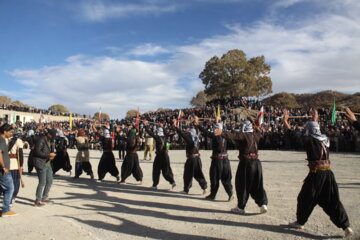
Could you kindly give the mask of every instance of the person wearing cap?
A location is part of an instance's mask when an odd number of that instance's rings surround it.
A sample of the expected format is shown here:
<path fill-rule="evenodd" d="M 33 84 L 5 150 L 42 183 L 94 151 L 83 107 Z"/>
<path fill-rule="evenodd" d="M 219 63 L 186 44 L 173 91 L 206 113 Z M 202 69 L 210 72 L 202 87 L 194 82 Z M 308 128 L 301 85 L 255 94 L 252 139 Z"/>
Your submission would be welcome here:
<path fill-rule="evenodd" d="M 217 117 L 216 122 L 214 125 L 214 129 L 215 129 L 213 133 L 209 131 L 203 127 L 199 125 L 199 118 L 195 116 L 194 121 L 197 128 L 206 136 L 212 139 L 212 148 L 213 150 L 211 158 L 212 159 L 210 169 L 210 194 L 205 198 L 210 200 L 214 200 L 220 185 L 219 184 L 220 179 L 228 196 L 228 201 L 231 201 L 233 198 L 233 187 L 231 183 L 232 177 L 231 169 L 230 164 L 228 157 L 227 150 L 226 139 L 221 136 L 223 128 L 222 124 Z"/>
<path fill-rule="evenodd" d="M 103 128 L 103 135 L 101 139 L 102 143 L 103 153 L 100 159 L 98 167 L 98 181 L 102 181 L 106 174 L 109 173 L 114 177 L 115 177 L 117 182 L 120 182 L 119 171 L 116 165 L 115 158 L 115 157 L 112 151 L 113 147 L 112 144 L 112 140 L 110 132 L 110 126 L 107 122 Z M 96 128 L 95 131 L 97 131 Z"/>
<path fill-rule="evenodd" d="M 164 133 L 163 124 L 160 124 L 157 129 L 157 133 L 156 135 L 149 129 L 148 125 L 148 121 L 144 120 L 143 123 L 145 126 L 145 130 L 154 140 L 155 138 L 156 146 L 156 156 L 154 160 L 153 166 L 152 177 L 153 183 L 152 188 L 156 189 L 158 184 L 159 184 L 160 175 L 161 171 L 164 177 L 171 185 L 173 189 L 176 185 L 174 179 L 173 173 L 170 164 L 170 159 L 168 154 L 167 145 L 167 138 Z"/>
<path fill-rule="evenodd" d="M 173 118 L 173 125 L 175 129 L 179 136 L 183 138 L 186 143 L 186 153 L 187 159 L 185 163 L 184 170 L 183 181 L 184 179 L 184 188 L 183 192 L 188 194 L 191 187 L 193 178 L 197 180 L 202 190 L 204 195 L 206 194 L 207 182 L 202 171 L 202 163 L 200 158 L 199 147 L 200 140 L 197 134 L 195 129 L 188 126 L 183 126 L 187 130 L 183 131 L 177 127 L 177 120 Z"/>
<path fill-rule="evenodd" d="M 53 143 L 52 142 L 55 137 L 57 132 L 56 129 L 47 129 L 44 135 L 39 137 L 35 143 L 33 161 L 34 159 L 34 166 L 36 170 L 38 176 L 39 182 L 36 191 L 36 198 L 34 204 L 36 206 L 41 206 L 47 203 L 51 203 L 54 201 L 49 200 L 49 193 L 52 185 L 53 179 L 53 173 L 51 165 L 51 161 L 53 160 L 56 155 L 54 151 Z"/>
<path fill-rule="evenodd" d="M 129 128 L 127 140 L 126 145 L 126 154 L 125 158 L 121 167 L 121 180 L 120 184 L 125 184 L 126 179 L 131 175 L 141 184 L 142 184 L 143 177 L 143 173 L 139 163 L 139 160 L 137 152 L 139 150 L 141 143 L 140 139 L 136 136 L 136 131 L 131 125 Z"/>
<path fill-rule="evenodd" d="M 252 123 L 248 120 L 243 122 L 242 132 L 222 132 L 221 136 L 229 140 L 236 142 L 239 148 L 239 155 L 238 157 L 240 161 L 237 170 L 235 180 L 235 185 L 238 202 L 237 207 L 231 209 L 232 212 L 240 214 L 244 214 L 249 195 L 254 199 L 256 203 L 260 208 L 260 213 L 266 213 L 268 209 L 267 208 L 268 201 L 266 192 L 263 185 L 263 179 L 262 166 L 260 161 L 258 158 L 258 147 L 261 136 L 259 132 L 253 130 Z"/>
<path fill-rule="evenodd" d="M 318 123 L 318 112 L 314 110 L 311 112 L 312 120 L 306 124 L 303 135 L 305 139 L 305 149 L 306 149 L 309 172 L 305 179 L 302 187 L 297 199 L 297 209 L 296 214 L 297 220 L 289 224 L 289 226 L 294 228 L 303 229 L 315 206 L 318 205 L 322 207 L 326 214 L 330 216 L 331 221 L 338 227 L 343 229 L 346 237 L 352 235 L 353 231 L 350 227 L 349 218 L 340 200 L 338 188 L 334 174 L 331 170 L 330 166 L 329 153 L 330 142 L 327 136 L 321 133 L 320 127 Z M 289 113 L 286 109 L 284 112 L 284 127 L 290 130 L 291 126 L 289 123 Z"/>
<path fill-rule="evenodd" d="M 1 216 L 4 217 L 15 216 L 18 214 L 10 210 L 10 206 L 13 195 L 14 189 L 14 185 L 12 177 L 9 170 L 10 168 L 10 158 L 8 152 L 8 147 L 6 143 L 6 139 L 12 137 L 12 129 L 11 125 L 7 124 L 3 124 L 0 128 L 0 152 L 1 150 L 0 157 L 0 186 L 2 190 L 3 194 L 3 205 L 2 212 Z"/>

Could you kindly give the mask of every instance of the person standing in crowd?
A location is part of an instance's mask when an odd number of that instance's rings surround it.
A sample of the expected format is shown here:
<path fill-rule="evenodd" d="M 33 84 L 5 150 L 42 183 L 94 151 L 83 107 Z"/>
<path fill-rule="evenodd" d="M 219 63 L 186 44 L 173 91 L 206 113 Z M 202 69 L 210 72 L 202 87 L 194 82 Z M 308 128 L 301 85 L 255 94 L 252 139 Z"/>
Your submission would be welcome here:
<path fill-rule="evenodd" d="M 12 203 L 15 203 L 16 199 L 18 193 L 20 188 L 21 176 L 23 172 L 23 147 L 24 143 L 23 142 L 18 136 L 14 135 L 12 138 L 8 138 L 8 145 L 10 161 L 10 173 L 11 173 L 14 184 L 14 190 L 12 198 Z"/>
<path fill-rule="evenodd" d="M 210 169 L 210 194 L 205 199 L 213 200 L 215 199 L 217 192 L 219 188 L 220 179 L 228 195 L 228 201 L 231 201 L 233 198 L 233 188 L 231 182 L 232 176 L 230 164 L 227 152 L 226 139 L 221 136 L 222 132 L 223 126 L 219 121 L 217 117 L 214 129 L 214 133 L 210 132 L 201 126 L 199 124 L 199 118 L 195 116 L 195 120 L 194 122 L 197 128 L 206 136 L 212 139 L 212 143 L 213 150 L 211 158 L 212 159 Z"/>
<path fill-rule="evenodd" d="M 173 173 L 170 164 L 170 159 L 168 153 L 166 135 L 164 131 L 162 123 L 157 129 L 157 135 L 156 135 L 149 129 L 148 125 L 148 121 L 142 121 L 145 126 L 145 131 L 150 135 L 151 139 L 155 139 L 156 145 L 156 156 L 154 160 L 153 166 L 153 170 L 152 174 L 153 182 L 152 188 L 156 189 L 158 184 L 159 184 L 160 175 L 161 171 L 163 175 L 166 180 L 171 184 L 172 188 L 173 189 L 176 185 L 174 179 Z"/>
<path fill-rule="evenodd" d="M 185 125 L 185 132 L 177 127 L 177 120 L 173 118 L 173 125 L 177 133 L 183 138 L 186 143 L 186 153 L 187 159 L 185 163 L 183 179 L 184 179 L 184 188 L 183 192 L 188 194 L 190 189 L 192 185 L 192 179 L 195 178 L 198 182 L 200 186 L 203 191 L 203 195 L 205 195 L 207 187 L 207 182 L 202 171 L 202 163 L 200 157 L 199 149 L 199 145 L 200 141 L 195 129 Z"/>
<path fill-rule="evenodd" d="M 55 139 L 56 156 L 52 161 L 53 175 L 54 173 L 55 175 L 58 170 L 62 169 L 67 172 L 71 173 L 72 168 L 67 150 L 67 143 L 68 141 L 62 130 L 63 129 L 58 128 L 57 131 L 57 136 Z"/>
<path fill-rule="evenodd" d="M 31 174 L 33 170 L 34 166 L 33 158 L 35 145 L 35 138 L 36 138 L 34 130 L 30 129 L 27 134 L 27 141 L 29 145 L 30 152 L 29 154 L 27 164 L 28 162 L 28 173 Z"/>
<path fill-rule="evenodd" d="M 322 134 L 318 122 L 318 112 L 314 109 L 311 114 L 312 120 L 307 123 L 305 127 L 304 138 L 305 136 L 305 149 L 306 149 L 309 172 L 305 179 L 302 187 L 297 199 L 297 213 L 296 211 L 297 220 L 288 225 L 295 228 L 302 229 L 307 221 L 313 210 L 316 205 L 320 205 L 336 226 L 343 229 L 346 237 L 353 234 L 353 231 L 350 227 L 348 216 L 340 200 L 338 188 L 334 175 L 330 168 L 329 151 L 330 142 L 326 135 Z M 291 129 L 289 122 L 289 112 L 285 109 L 284 116 L 284 125 L 286 129 Z"/>
<path fill-rule="evenodd" d="M 41 206 L 47 203 L 51 203 L 54 201 L 49 200 L 49 193 L 52 185 L 53 179 L 53 173 L 51 165 L 51 161 L 53 160 L 56 155 L 52 146 L 52 142 L 55 138 L 57 133 L 56 129 L 47 129 L 44 136 L 40 136 L 35 143 L 34 156 L 34 164 L 38 177 L 39 181 L 36 192 L 36 198 L 34 204 L 36 206 Z"/>
<path fill-rule="evenodd" d="M 76 141 L 76 146 L 78 150 L 78 152 L 76 156 L 75 165 L 75 179 L 79 178 L 83 171 L 88 175 L 90 175 L 90 179 L 94 179 L 94 176 L 89 158 L 89 140 L 85 133 L 84 129 L 79 129 L 77 134 Z"/>
<path fill-rule="evenodd" d="M 8 147 L 6 143 L 6 139 L 12 137 L 12 126 L 8 124 L 3 124 L 0 128 L 0 152 L 1 150 L 0 157 L 0 186 L 2 190 L 3 194 L 3 205 L 1 217 L 5 217 L 14 216 L 19 215 L 10 209 L 11 200 L 13 196 L 14 188 L 14 183 L 11 175 L 9 171 L 10 167 L 10 160 L 8 152 Z"/>
<path fill-rule="evenodd" d="M 123 159 L 125 158 L 126 146 L 126 133 L 119 129 L 117 131 L 116 139 L 116 143 L 119 153 L 119 159 Z"/>
<path fill-rule="evenodd" d="M 147 158 L 148 153 L 149 155 L 149 161 L 153 160 L 152 159 L 153 151 L 154 142 L 154 138 L 150 136 L 152 135 L 146 134 L 145 137 L 145 143 L 144 156 L 144 160 L 148 159 Z"/>
<path fill-rule="evenodd" d="M 355 115 L 349 108 L 345 108 L 346 113 L 345 114 L 349 121 L 352 125 L 353 127 L 359 131 L 360 131 L 360 121 L 356 119 Z"/>
<path fill-rule="evenodd" d="M 141 168 L 140 167 L 137 151 L 140 147 L 141 143 L 140 139 L 136 137 L 136 130 L 131 127 L 133 126 L 129 126 L 130 130 L 129 129 L 126 145 L 126 155 L 121 168 L 121 180 L 120 184 L 124 184 L 127 178 L 132 174 L 134 178 L 142 184 L 143 177 L 143 173 Z"/>
<path fill-rule="evenodd" d="M 113 177 L 115 177 L 117 182 L 120 182 L 119 172 L 117 167 L 116 166 L 115 158 L 113 153 L 112 151 L 113 147 L 112 144 L 112 139 L 110 133 L 110 126 L 107 122 L 103 128 L 103 134 L 102 139 L 101 137 L 102 143 L 103 153 L 99 162 L 98 169 L 98 174 L 99 180 L 97 181 L 102 181 L 108 171 Z"/>
<path fill-rule="evenodd" d="M 266 213 L 268 210 L 267 206 L 268 202 L 266 192 L 263 186 L 263 179 L 262 166 L 260 161 L 258 158 L 258 147 L 261 136 L 260 132 L 254 132 L 252 124 L 248 119 L 243 124 L 242 132 L 236 132 L 232 133 L 226 132 L 222 132 L 221 136 L 229 140 L 236 141 L 239 148 L 239 158 L 240 160 L 236 174 L 235 184 L 238 201 L 237 207 L 231 209 L 232 212 L 240 214 L 244 214 L 249 195 L 254 199 L 256 203 L 260 208 L 260 213 Z"/>

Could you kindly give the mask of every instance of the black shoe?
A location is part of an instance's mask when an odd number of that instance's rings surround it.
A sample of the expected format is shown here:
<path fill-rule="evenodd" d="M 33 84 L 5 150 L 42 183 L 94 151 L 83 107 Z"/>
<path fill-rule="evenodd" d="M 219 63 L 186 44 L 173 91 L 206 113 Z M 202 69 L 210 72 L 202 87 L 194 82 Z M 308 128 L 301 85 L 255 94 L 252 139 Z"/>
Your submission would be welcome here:
<path fill-rule="evenodd" d="M 120 183 L 120 177 L 118 176 L 116 176 L 116 179 L 117 183 Z"/>
<path fill-rule="evenodd" d="M 215 196 L 209 195 L 205 197 L 205 199 L 210 200 L 215 200 Z"/>

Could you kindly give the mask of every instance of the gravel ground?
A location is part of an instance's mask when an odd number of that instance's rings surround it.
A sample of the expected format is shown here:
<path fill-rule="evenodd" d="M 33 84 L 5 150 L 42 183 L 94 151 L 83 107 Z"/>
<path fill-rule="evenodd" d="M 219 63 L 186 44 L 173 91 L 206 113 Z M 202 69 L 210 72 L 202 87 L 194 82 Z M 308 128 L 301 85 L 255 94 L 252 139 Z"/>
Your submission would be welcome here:
<path fill-rule="evenodd" d="M 236 205 L 236 199 L 227 203 L 227 195 L 221 185 L 215 201 L 205 201 L 201 189 L 195 179 L 189 195 L 181 194 L 183 183 L 182 177 L 185 159 L 185 151 L 170 151 L 171 164 L 177 185 L 174 190 L 170 190 L 170 184 L 161 177 L 158 191 L 150 189 L 151 183 L 152 161 L 141 161 L 140 165 L 144 173 L 144 182 L 140 186 L 133 177 L 128 177 L 126 186 L 115 184 L 115 178 L 107 174 L 104 182 L 99 183 L 84 175 L 75 180 L 61 169 L 55 177 L 50 196 L 56 203 L 42 207 L 33 207 L 33 201 L 38 180 L 36 174 L 22 176 L 26 186 L 20 190 L 18 198 L 12 209 L 20 215 L 9 218 L 0 218 L 0 239 L 22 239 L 31 240 L 54 239 L 170 239 L 217 239 L 327 239 L 339 239 L 343 237 L 343 231 L 334 225 L 320 207 L 316 207 L 303 230 L 288 229 L 285 225 L 290 221 L 295 220 L 296 200 L 307 172 L 305 152 L 281 151 L 261 151 L 260 156 L 263 166 L 265 191 L 267 191 L 269 202 L 269 210 L 267 214 L 258 215 L 259 209 L 251 197 L 246 207 L 247 215 L 232 214 L 229 210 Z M 341 200 L 349 216 L 351 225 L 356 234 L 352 239 L 360 239 L 359 205 L 360 201 L 360 154 L 331 154 L 332 168 L 338 182 Z M 204 173 L 209 184 L 210 151 L 202 151 L 201 155 Z M 97 166 L 102 152 L 92 150 L 90 154 L 94 173 L 97 177 Z M 229 151 L 233 176 L 238 166 L 237 151 Z M 74 168 L 76 150 L 69 150 L 72 164 Z M 122 162 L 117 158 L 117 165 L 120 171 Z M 140 160 L 144 152 L 139 152 Z M 232 181 L 234 186 L 234 176 Z"/>

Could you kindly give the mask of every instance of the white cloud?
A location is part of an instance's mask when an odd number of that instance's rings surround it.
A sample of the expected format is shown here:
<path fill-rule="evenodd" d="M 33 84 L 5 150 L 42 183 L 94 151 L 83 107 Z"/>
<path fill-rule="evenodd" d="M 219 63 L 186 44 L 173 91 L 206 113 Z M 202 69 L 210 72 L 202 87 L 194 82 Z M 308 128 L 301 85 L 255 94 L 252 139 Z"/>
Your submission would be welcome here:
<path fill-rule="evenodd" d="M 153 56 L 166 53 L 169 53 L 170 51 L 163 47 L 158 45 L 155 45 L 151 43 L 145 43 L 147 44 L 140 45 L 128 52 L 128 54 L 138 56 Z"/>
<path fill-rule="evenodd" d="M 294 5 L 299 3 L 308 1 L 310 0 L 278 0 L 278 1 L 274 3 L 273 7 L 277 8 L 278 7 L 282 7 L 286 8 Z"/>
<path fill-rule="evenodd" d="M 95 1 L 83 1 L 80 7 L 80 11 L 81 15 L 85 20 L 92 21 L 103 21 L 108 19 L 128 17 L 128 16 L 150 14 L 157 14 L 173 12 L 177 9 L 176 5 L 169 3 L 165 1 L 133 1 L 136 2 L 131 4 L 117 3 L 111 3 L 107 1 L 101 1 L 97 0 Z"/>
<path fill-rule="evenodd" d="M 158 105 L 167 105 L 169 102 L 174 104 L 186 102 L 191 93 L 177 86 L 177 77 L 167 70 L 166 65 L 161 64 L 130 60 L 119 60 L 114 58 L 106 57 L 89 58 L 73 56 L 67 59 L 67 63 L 63 65 L 45 67 L 35 70 L 16 70 L 12 72 L 13 76 L 19 79 L 27 79 L 23 84 L 30 82 L 37 82 L 37 87 L 27 83 L 28 89 L 24 96 L 26 102 L 46 108 L 52 104 L 61 103 L 68 107 L 73 111 L 78 112 L 93 113 L 102 107 L 103 111 L 107 112 L 113 116 L 118 115 L 124 116 L 127 110 L 136 108 L 138 106 L 143 107 L 147 110 L 155 109 Z"/>

